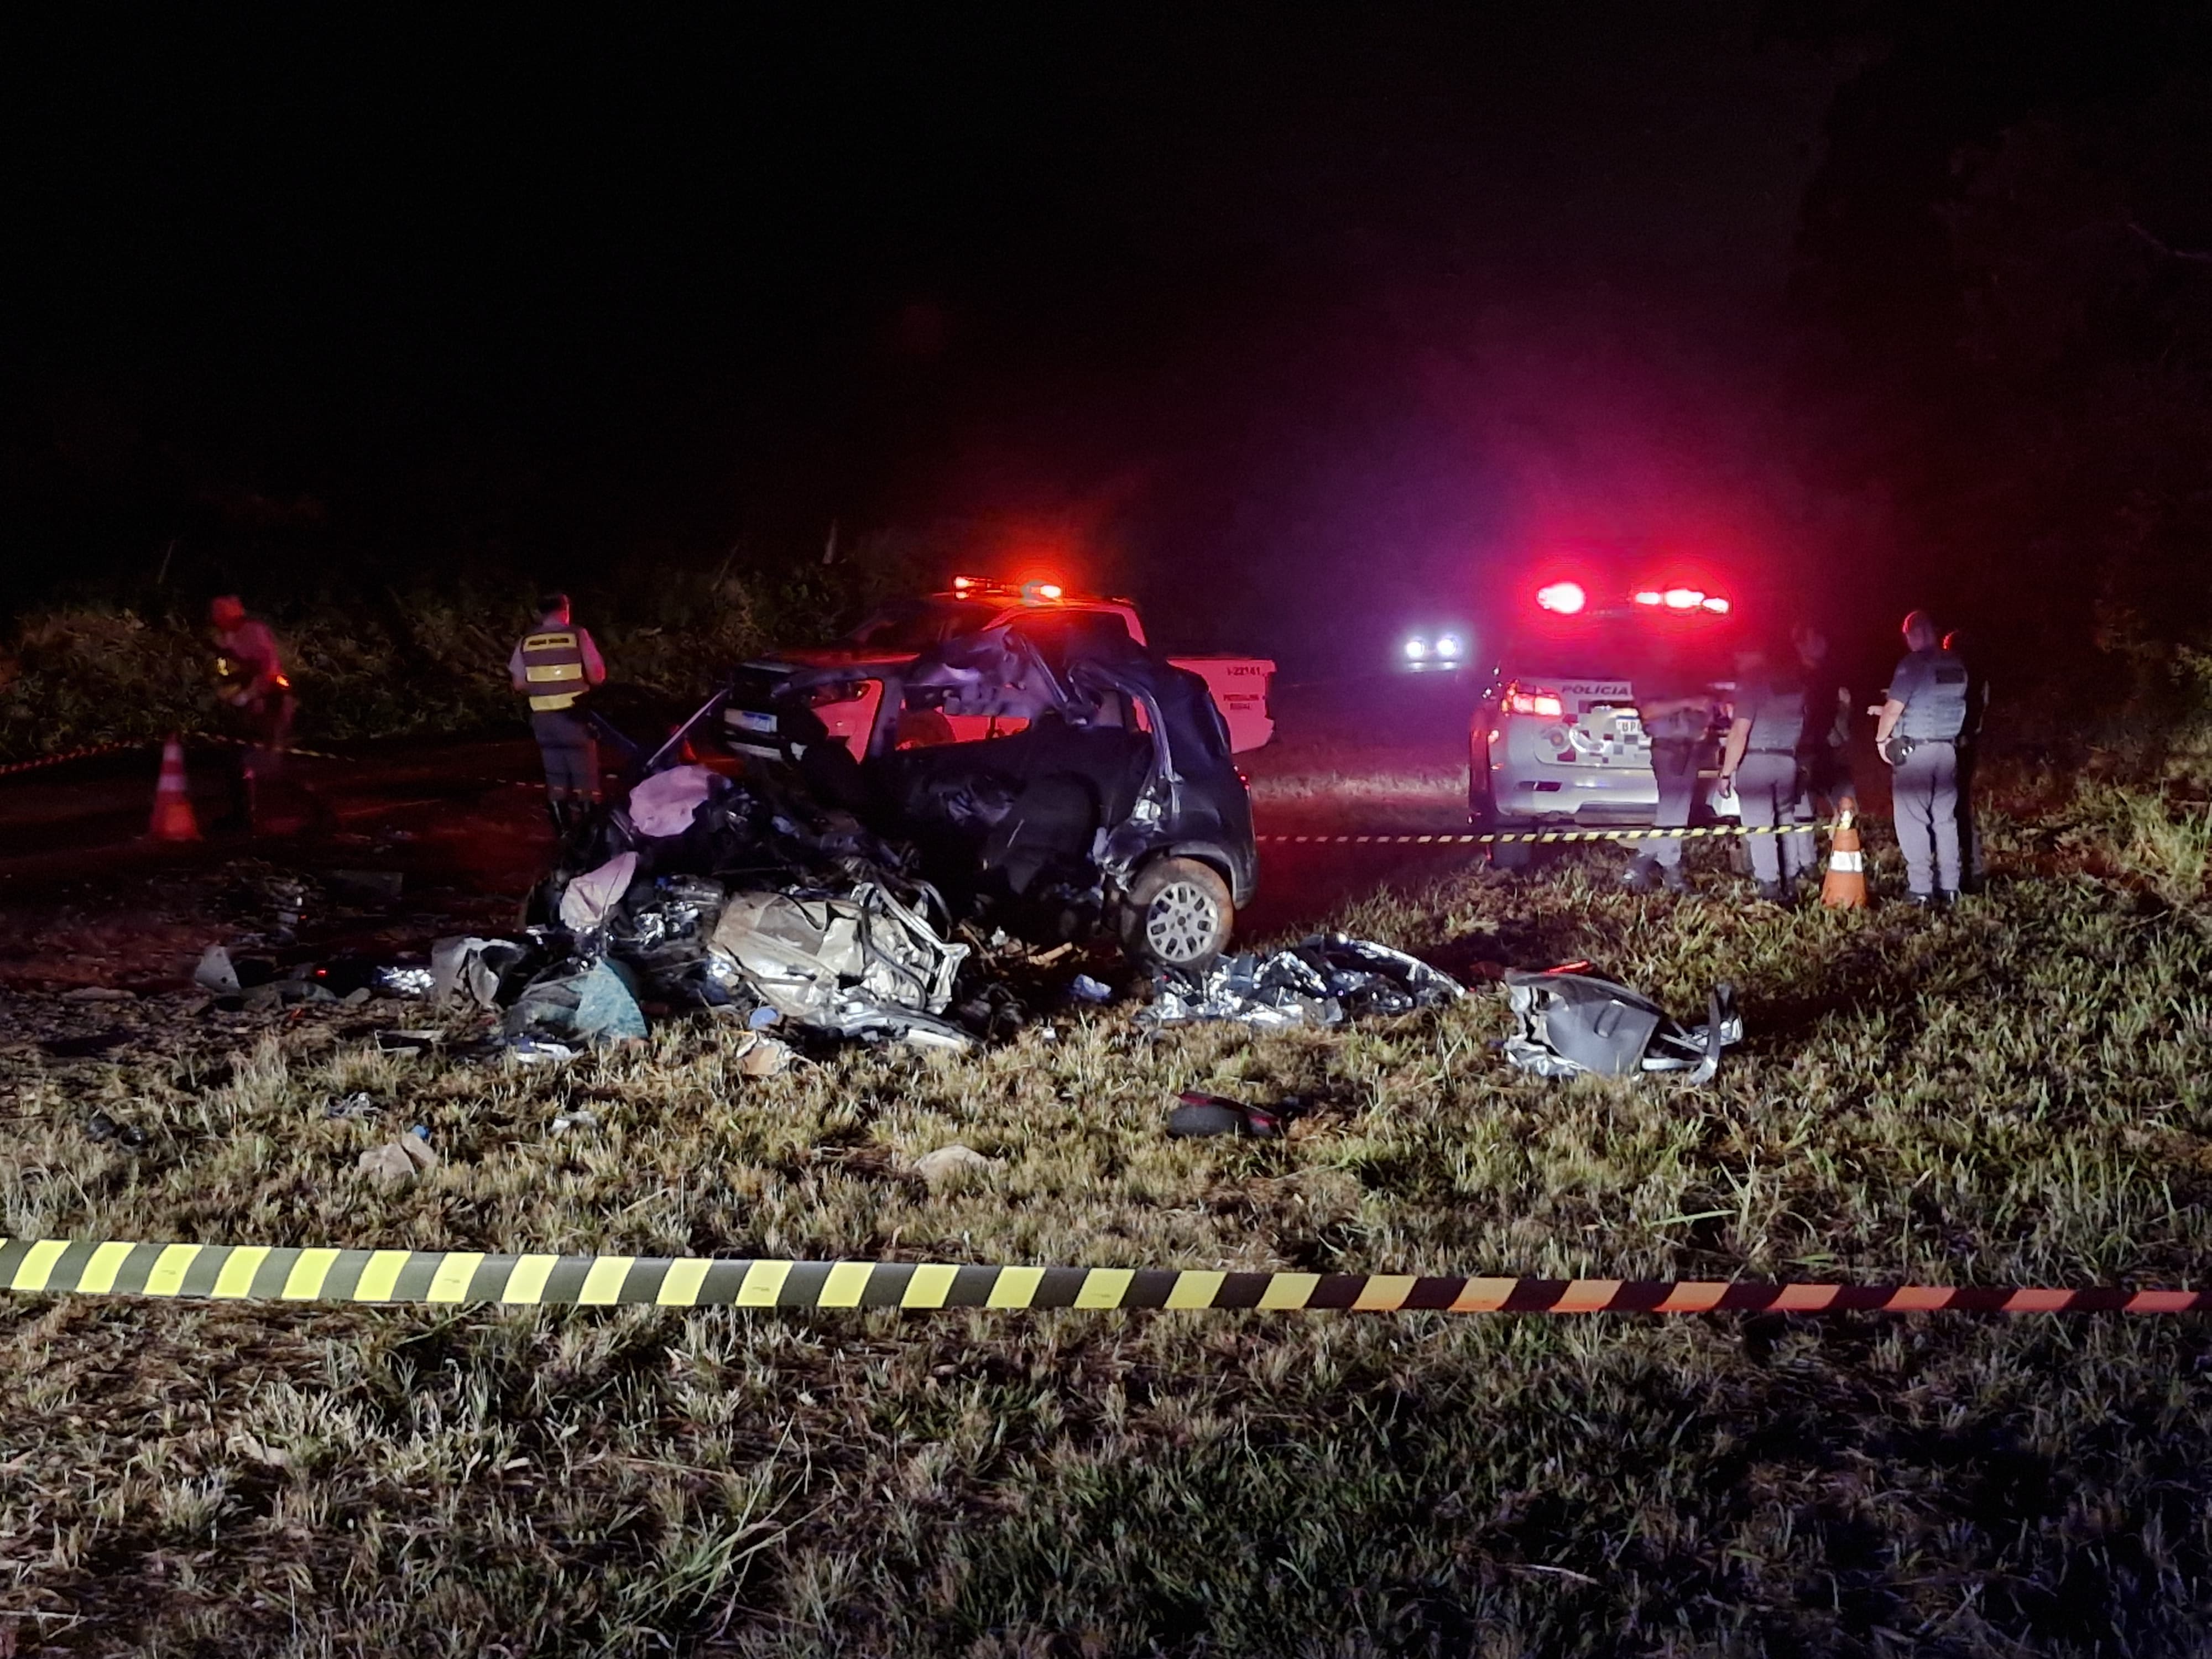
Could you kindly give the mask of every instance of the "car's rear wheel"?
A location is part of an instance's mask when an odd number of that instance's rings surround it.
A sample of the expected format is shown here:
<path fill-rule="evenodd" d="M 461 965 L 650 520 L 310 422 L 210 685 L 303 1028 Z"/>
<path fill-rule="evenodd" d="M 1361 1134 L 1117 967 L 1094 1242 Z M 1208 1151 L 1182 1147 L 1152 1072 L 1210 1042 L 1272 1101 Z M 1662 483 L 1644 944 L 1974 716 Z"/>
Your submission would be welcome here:
<path fill-rule="evenodd" d="M 1181 969 L 1202 969 L 1226 949 L 1234 925 L 1234 907 L 1227 883 L 1217 871 L 1194 859 L 1174 857 L 1156 860 L 1141 872 L 1131 886 L 1121 909 L 1120 931 L 1124 951 L 1139 962 Z"/>

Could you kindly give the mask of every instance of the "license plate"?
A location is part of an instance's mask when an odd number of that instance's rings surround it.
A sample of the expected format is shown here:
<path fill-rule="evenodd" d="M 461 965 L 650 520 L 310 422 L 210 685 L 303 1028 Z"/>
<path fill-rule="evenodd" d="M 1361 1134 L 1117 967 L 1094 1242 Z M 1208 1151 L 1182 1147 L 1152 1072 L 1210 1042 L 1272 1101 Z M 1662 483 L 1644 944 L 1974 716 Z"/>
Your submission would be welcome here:
<path fill-rule="evenodd" d="M 725 709 L 724 717 L 726 725 L 752 733 L 773 735 L 778 730 L 776 716 L 773 712 L 763 712 L 733 708 Z"/>

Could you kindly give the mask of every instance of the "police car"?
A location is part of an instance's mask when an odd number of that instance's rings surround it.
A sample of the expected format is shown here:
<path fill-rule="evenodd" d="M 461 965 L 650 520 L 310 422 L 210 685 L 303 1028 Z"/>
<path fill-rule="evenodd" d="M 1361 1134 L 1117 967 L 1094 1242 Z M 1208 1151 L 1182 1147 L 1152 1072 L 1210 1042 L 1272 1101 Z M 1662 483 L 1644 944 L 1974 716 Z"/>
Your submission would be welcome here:
<path fill-rule="evenodd" d="M 1656 817 L 1657 793 L 1638 698 L 1681 696 L 1708 688 L 1723 696 L 1732 684 L 1736 608 L 1729 596 L 1674 574 L 1660 574 L 1656 580 L 1622 581 L 1609 574 L 1555 579 L 1536 587 L 1520 605 L 1470 723 L 1469 817 L 1479 828 L 1501 830 L 1650 825 Z M 1701 770 L 1717 770 L 1719 732 L 1715 730 Z"/>

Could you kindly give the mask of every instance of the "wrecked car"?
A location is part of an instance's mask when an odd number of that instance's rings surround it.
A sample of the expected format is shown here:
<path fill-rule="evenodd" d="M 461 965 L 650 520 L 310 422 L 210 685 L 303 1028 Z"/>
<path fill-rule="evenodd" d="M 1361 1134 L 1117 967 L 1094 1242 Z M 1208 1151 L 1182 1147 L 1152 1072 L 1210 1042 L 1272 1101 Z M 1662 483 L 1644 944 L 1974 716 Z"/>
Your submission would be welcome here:
<path fill-rule="evenodd" d="M 1226 727 L 1204 680 L 1137 645 L 1117 619 L 1080 611 L 1046 610 L 950 639 L 902 663 L 746 665 L 663 750 L 708 759 L 717 749 L 743 766 L 794 775 L 814 801 L 848 811 L 876 835 L 915 847 L 923 874 L 957 914 L 1041 945 L 1109 932 L 1135 959 L 1176 967 L 1202 965 L 1220 953 L 1255 887 L 1257 863 L 1249 800 L 1231 757 Z M 860 702 L 866 712 L 847 735 L 832 735 L 815 709 Z"/>

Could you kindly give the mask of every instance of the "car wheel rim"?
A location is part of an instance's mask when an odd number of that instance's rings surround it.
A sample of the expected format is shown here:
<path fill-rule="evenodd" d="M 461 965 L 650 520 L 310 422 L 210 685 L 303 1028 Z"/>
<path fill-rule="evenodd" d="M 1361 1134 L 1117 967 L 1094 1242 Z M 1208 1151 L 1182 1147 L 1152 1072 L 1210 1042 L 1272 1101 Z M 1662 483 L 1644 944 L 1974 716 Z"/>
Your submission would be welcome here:
<path fill-rule="evenodd" d="M 1218 911 L 1212 896 L 1194 882 L 1175 882 L 1161 889 L 1146 911 L 1145 930 L 1147 945 L 1163 961 L 1181 963 L 1196 959 L 1213 950 L 1218 925 Z"/>

